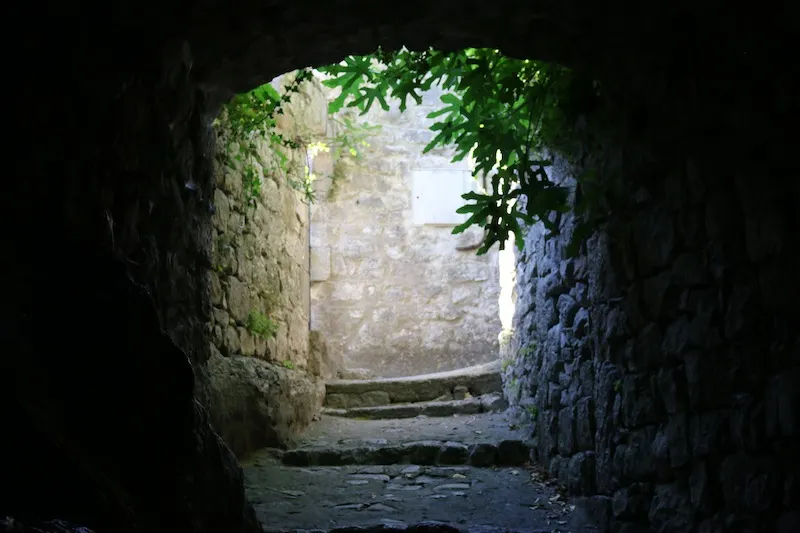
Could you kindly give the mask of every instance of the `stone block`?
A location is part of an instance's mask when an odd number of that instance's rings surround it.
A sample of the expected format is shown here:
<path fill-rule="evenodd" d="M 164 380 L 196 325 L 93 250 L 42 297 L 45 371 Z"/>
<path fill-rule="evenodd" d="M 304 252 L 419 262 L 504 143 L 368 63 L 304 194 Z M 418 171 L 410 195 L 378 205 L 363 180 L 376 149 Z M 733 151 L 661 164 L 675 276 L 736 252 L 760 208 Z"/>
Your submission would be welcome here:
<path fill-rule="evenodd" d="M 633 348 L 627 360 L 628 368 L 635 372 L 643 372 L 663 362 L 663 354 L 661 350 L 663 339 L 659 326 L 651 322 L 640 329 L 637 335 Z"/>
<path fill-rule="evenodd" d="M 621 391 L 623 424 L 627 427 L 631 428 L 653 423 L 657 422 L 657 417 L 651 381 L 648 375 L 628 375 L 623 378 Z"/>
<path fill-rule="evenodd" d="M 590 397 L 580 398 L 577 404 L 576 411 L 576 427 L 575 440 L 576 446 L 579 451 L 583 451 L 594 450 L 595 438 L 595 419 L 594 402 Z"/>
<path fill-rule="evenodd" d="M 698 512 L 705 513 L 710 509 L 711 499 L 711 488 L 709 484 L 708 471 L 705 462 L 699 461 L 694 464 L 689 479 L 690 499 L 693 506 Z"/>
<path fill-rule="evenodd" d="M 558 418 L 558 451 L 560 455 L 567 457 L 571 456 L 576 451 L 575 436 L 575 419 L 573 407 L 565 407 L 559 411 Z"/>
<path fill-rule="evenodd" d="M 615 492 L 612 498 L 612 512 L 614 517 L 621 520 L 635 520 L 647 517 L 650 508 L 653 490 L 652 486 L 647 483 L 634 483 L 629 486 L 621 489 Z"/>
<path fill-rule="evenodd" d="M 688 421 L 686 413 L 682 412 L 671 416 L 665 428 L 664 432 L 668 445 L 670 463 L 672 467 L 676 468 L 685 465 L 690 459 L 690 448 L 688 438 Z"/>
<path fill-rule="evenodd" d="M 664 337 L 661 348 L 665 355 L 676 357 L 682 355 L 689 345 L 690 331 L 690 321 L 684 314 L 671 323 L 666 329 L 664 333 Z"/>
<path fill-rule="evenodd" d="M 662 367 L 658 372 L 656 376 L 656 380 L 662 403 L 667 413 L 674 414 L 686 407 L 688 396 L 685 383 L 685 373 L 683 369 Z"/>
<path fill-rule="evenodd" d="M 763 512 L 770 508 L 779 498 L 781 493 L 780 474 L 773 459 L 766 457 L 758 457 L 750 456 L 741 451 L 725 458 L 720 465 L 719 474 L 726 506 L 730 509 L 740 509 L 746 512 Z"/>
<path fill-rule="evenodd" d="M 254 355 L 255 351 L 255 343 L 253 334 L 249 331 L 242 327 L 237 328 L 239 336 L 240 342 L 240 348 L 241 354 L 246 356 L 250 356 Z"/>
<path fill-rule="evenodd" d="M 226 355 L 234 355 L 239 353 L 241 348 L 240 339 L 237 329 L 233 326 L 228 325 L 224 330 L 222 353 Z"/>
<path fill-rule="evenodd" d="M 469 456 L 470 456 L 469 449 L 466 445 L 456 442 L 445 442 L 440 448 L 437 459 L 437 464 L 448 465 L 459 465 L 467 463 Z"/>
<path fill-rule="evenodd" d="M 308 425 L 321 406 L 324 393 L 324 383 L 301 372 L 291 371 L 255 358 L 254 357 L 214 357 L 208 362 L 210 390 L 209 414 L 215 428 L 228 446 L 240 457 L 259 448 L 285 446 L 290 442 L 298 428 Z"/>
<path fill-rule="evenodd" d="M 497 450 L 497 466 L 515 466 L 523 464 L 527 462 L 529 458 L 529 449 L 526 443 L 518 440 L 504 440 L 499 443 Z"/>
<path fill-rule="evenodd" d="M 611 498 L 607 496 L 597 495 L 593 496 L 574 498 L 575 509 L 570 520 L 571 525 L 569 531 L 575 531 L 587 530 L 598 531 L 610 531 L 612 515 L 611 510 Z"/>
<path fill-rule="evenodd" d="M 699 253 L 685 253 L 678 256 L 673 263 L 672 267 L 671 278 L 672 283 L 679 285 L 690 286 L 702 285 L 710 280 L 706 268 Z"/>
<path fill-rule="evenodd" d="M 694 523 L 694 512 L 688 494 L 675 484 L 659 485 L 655 488 L 648 515 L 652 527 L 655 533 L 670 533 L 678 531 L 691 531 Z"/>
<path fill-rule="evenodd" d="M 212 305 L 217 306 L 222 306 L 223 297 L 223 291 L 219 276 L 216 272 L 209 272 L 210 280 L 210 289 L 211 301 Z"/>
<path fill-rule="evenodd" d="M 768 436 L 781 435 L 785 437 L 793 437 L 800 434 L 800 367 L 797 367 L 771 379 L 765 391 L 766 415 L 766 431 Z"/>
<path fill-rule="evenodd" d="M 325 281 L 329 279 L 331 274 L 331 250 L 329 246 L 315 246 L 310 249 L 310 281 L 313 282 Z"/>
<path fill-rule="evenodd" d="M 730 435 L 727 412 L 718 411 L 712 412 L 702 413 L 691 418 L 690 427 L 690 437 L 692 453 L 695 457 L 701 457 L 716 454 L 720 448 L 724 448 L 728 443 Z"/>
<path fill-rule="evenodd" d="M 561 474 L 561 470 L 566 467 L 567 463 L 566 459 L 560 456 L 556 456 L 549 460 L 548 467 L 548 475 L 553 479 L 558 479 Z"/>
<path fill-rule="evenodd" d="M 567 488 L 571 494 L 582 494 L 586 495 L 591 494 L 595 491 L 595 459 L 594 452 L 589 451 L 587 452 L 579 452 L 570 458 L 567 467 Z"/>
<path fill-rule="evenodd" d="M 665 210 L 656 208 L 644 210 L 638 214 L 632 226 L 633 230 L 633 239 L 637 255 L 637 260 L 640 271 L 646 274 L 667 265 L 675 244 L 675 234 L 671 214 Z"/>
<path fill-rule="evenodd" d="M 732 444 L 737 450 L 754 451 L 760 449 L 765 441 L 766 421 L 765 406 L 763 401 L 758 402 L 749 394 L 735 395 L 730 415 L 730 425 Z"/>
<path fill-rule="evenodd" d="M 661 317 L 664 302 L 671 283 L 671 276 L 669 272 L 663 272 L 654 276 L 645 279 L 642 285 L 642 298 L 644 305 L 644 311 L 651 320 L 656 320 Z"/>
<path fill-rule="evenodd" d="M 626 479 L 641 481 L 649 479 L 656 473 L 656 464 L 652 449 L 652 446 L 656 436 L 656 432 L 654 428 L 648 427 L 631 432 L 622 457 L 622 473 Z"/>
<path fill-rule="evenodd" d="M 228 308 L 232 316 L 238 323 L 242 324 L 246 323 L 248 315 L 251 310 L 250 294 L 249 287 L 236 277 L 232 276 L 228 278 L 228 291 L 227 296 Z"/>
<path fill-rule="evenodd" d="M 484 467 L 496 465 L 498 450 L 494 444 L 488 443 L 481 443 L 470 446 L 469 464 L 478 467 Z"/>
<path fill-rule="evenodd" d="M 420 441 L 403 444 L 402 448 L 410 463 L 421 465 L 431 465 L 435 464 L 442 446 L 442 443 L 438 441 Z"/>

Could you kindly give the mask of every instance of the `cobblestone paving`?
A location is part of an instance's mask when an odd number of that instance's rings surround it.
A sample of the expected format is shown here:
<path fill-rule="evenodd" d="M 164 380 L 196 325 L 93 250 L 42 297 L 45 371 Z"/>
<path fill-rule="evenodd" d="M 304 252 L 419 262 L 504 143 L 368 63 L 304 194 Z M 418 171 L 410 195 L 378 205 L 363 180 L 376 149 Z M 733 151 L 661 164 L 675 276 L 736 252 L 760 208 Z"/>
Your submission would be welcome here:
<path fill-rule="evenodd" d="M 337 528 L 360 527 L 372 531 L 397 531 L 424 522 L 432 521 L 475 533 L 482 531 L 548 532 L 581 533 L 592 530 L 575 523 L 574 509 L 538 469 L 529 466 L 480 468 L 468 466 L 424 466 L 409 464 L 358 466 L 300 467 L 284 466 L 270 451 L 264 450 L 244 463 L 247 495 L 266 531 L 287 530 L 332 530 Z M 417 419 L 364 421 L 326 418 L 313 425 L 301 441 L 300 446 L 336 446 L 356 442 L 385 442 L 389 445 L 403 442 L 425 440 L 447 440 L 467 444 L 523 437 L 502 414 L 486 414 L 446 419 Z M 436 531 L 457 531 L 438 525 Z"/>

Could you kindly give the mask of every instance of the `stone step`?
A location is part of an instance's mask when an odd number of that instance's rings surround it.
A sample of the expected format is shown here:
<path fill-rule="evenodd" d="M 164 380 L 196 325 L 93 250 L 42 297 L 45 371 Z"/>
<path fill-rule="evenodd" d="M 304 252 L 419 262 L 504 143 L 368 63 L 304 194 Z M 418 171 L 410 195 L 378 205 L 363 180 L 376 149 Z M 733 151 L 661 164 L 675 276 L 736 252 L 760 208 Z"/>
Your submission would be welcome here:
<path fill-rule="evenodd" d="M 395 378 L 383 378 L 367 380 L 334 380 L 326 383 L 325 407 L 337 409 L 346 409 L 387 405 L 398 403 L 408 403 L 455 400 L 502 392 L 502 387 L 500 361 L 446 372 Z"/>
<path fill-rule="evenodd" d="M 532 444 L 519 440 L 503 440 L 498 443 L 484 442 L 468 444 L 449 441 L 423 441 L 399 443 L 389 443 L 381 439 L 373 440 L 346 446 L 309 447 L 283 451 L 273 451 L 284 465 L 304 467 L 311 466 L 378 465 L 404 464 L 449 466 L 458 465 L 468 465 L 478 467 L 509 466 L 519 466 L 529 462 Z"/>
<path fill-rule="evenodd" d="M 323 415 L 374 420 L 412 418 L 419 416 L 436 417 L 446 417 L 456 415 L 470 415 L 503 411 L 508 407 L 506 400 L 498 393 L 492 393 L 481 396 L 462 400 L 436 401 L 427 401 L 412 403 L 400 403 L 363 407 L 354 407 L 343 409 L 325 407 L 322 411 Z"/>

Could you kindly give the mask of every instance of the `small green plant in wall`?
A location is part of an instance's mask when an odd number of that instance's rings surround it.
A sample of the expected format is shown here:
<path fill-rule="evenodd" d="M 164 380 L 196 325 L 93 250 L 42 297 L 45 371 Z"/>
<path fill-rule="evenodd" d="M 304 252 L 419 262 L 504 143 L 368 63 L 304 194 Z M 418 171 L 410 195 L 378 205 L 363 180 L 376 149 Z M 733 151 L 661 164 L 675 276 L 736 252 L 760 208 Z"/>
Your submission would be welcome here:
<path fill-rule="evenodd" d="M 284 360 L 282 364 L 285 368 L 290 369 L 294 369 L 294 363 L 290 360 Z"/>
<path fill-rule="evenodd" d="M 258 336 L 265 339 L 273 337 L 277 334 L 278 326 L 276 323 L 260 311 L 253 310 L 249 313 L 246 326 L 249 331 Z"/>
<path fill-rule="evenodd" d="M 530 355 L 534 352 L 536 346 L 535 343 L 531 342 L 530 344 L 519 349 L 518 356 L 520 358 L 525 358 Z"/>

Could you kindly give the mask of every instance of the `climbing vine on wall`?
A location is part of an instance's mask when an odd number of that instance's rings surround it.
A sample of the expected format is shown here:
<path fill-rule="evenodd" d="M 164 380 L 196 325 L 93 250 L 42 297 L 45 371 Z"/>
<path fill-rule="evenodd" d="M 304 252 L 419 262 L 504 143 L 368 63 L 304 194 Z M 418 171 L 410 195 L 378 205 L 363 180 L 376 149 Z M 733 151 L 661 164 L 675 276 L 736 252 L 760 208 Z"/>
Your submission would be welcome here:
<path fill-rule="evenodd" d="M 313 182 L 316 178 L 308 163 L 302 168 L 290 168 L 290 159 L 285 150 L 304 148 L 312 155 L 320 151 L 331 151 L 334 161 L 347 157 L 359 159 L 363 148 L 369 146 L 367 139 L 379 126 L 356 122 L 347 117 L 340 119 L 330 116 L 331 120 L 338 126 L 336 135 L 323 139 L 301 138 L 288 138 L 276 130 L 276 117 L 284 113 L 284 107 L 314 76 L 313 71 L 305 68 L 295 72 L 281 94 L 270 84 L 265 84 L 245 93 L 237 95 L 224 106 L 221 118 L 214 122 L 218 126 L 224 126 L 224 139 L 221 157 L 224 163 L 233 166 L 234 162 L 240 163 L 245 203 L 253 208 L 261 197 L 262 179 L 269 176 L 285 176 L 288 184 L 302 193 L 307 201 L 314 202 Z M 264 160 L 259 152 L 259 146 L 264 140 L 268 141 L 272 158 Z M 334 182 L 343 177 L 335 171 L 331 178 Z"/>
<path fill-rule="evenodd" d="M 331 113 L 346 107 L 358 108 L 364 115 L 376 103 L 388 112 L 390 99 L 398 100 L 401 111 L 405 111 L 409 98 L 421 104 L 422 93 L 438 84 L 447 92 L 441 98 L 443 107 L 427 116 L 436 120 L 430 128 L 437 134 L 423 151 L 427 152 L 439 146 L 455 147 L 454 163 L 470 155 L 475 162 L 474 174 L 491 176 L 492 188 L 486 193 L 470 192 L 462 196 L 468 203 L 457 211 L 469 215 L 468 220 L 454 229 L 452 233 L 459 233 L 476 224 L 485 229 L 485 239 L 477 254 L 483 254 L 498 241 L 502 250 L 509 231 L 515 236 L 517 247 L 522 248 L 524 232 L 520 222 L 528 225 L 540 220 L 551 230 L 557 229 L 550 214 L 567 210 L 568 191 L 549 180 L 546 169 L 551 164 L 546 155 L 557 151 L 566 154 L 574 152 L 575 145 L 571 130 L 577 112 L 598 95 L 598 84 L 586 82 L 564 67 L 536 61 L 515 59 L 504 56 L 498 50 L 472 49 L 447 53 L 431 49 L 419 52 L 404 50 L 393 52 L 378 51 L 372 55 L 348 57 L 340 63 L 318 69 L 330 77 L 324 85 L 340 89 L 340 94 L 330 105 Z M 584 194 L 575 209 L 584 212 L 593 198 L 591 194 Z M 575 235 L 579 239 L 589 233 L 585 225 Z M 515 201 L 523 195 L 526 199 L 524 209 Z"/>
<path fill-rule="evenodd" d="M 262 85 L 246 93 L 236 95 L 233 99 L 224 106 L 222 116 L 214 123 L 226 129 L 221 154 L 223 162 L 230 165 L 235 161 L 242 164 L 241 174 L 243 182 L 244 201 L 253 208 L 261 195 L 261 185 L 263 177 L 270 174 L 287 175 L 289 159 L 285 149 L 297 149 L 302 145 L 299 139 L 291 139 L 276 131 L 276 117 L 284 113 L 284 107 L 312 76 L 310 70 L 299 70 L 284 87 L 283 95 L 269 84 Z M 310 201 L 312 197 L 310 184 L 302 181 L 289 180 L 290 185 L 302 191 Z M 259 153 L 259 144 L 266 139 L 275 158 L 265 161 Z"/>
<path fill-rule="evenodd" d="M 345 177 L 345 168 L 342 163 L 348 160 L 359 161 L 363 160 L 363 150 L 370 146 L 369 138 L 380 130 L 382 126 L 357 121 L 348 116 L 338 117 L 331 114 L 330 119 L 336 131 L 335 135 L 322 141 L 309 145 L 309 155 L 313 156 L 319 152 L 327 152 L 331 154 L 334 164 L 332 173 L 328 176 L 332 182 L 326 197 L 330 200 L 334 198 L 338 190 L 338 186 Z M 313 175 L 311 179 L 317 179 Z"/>

